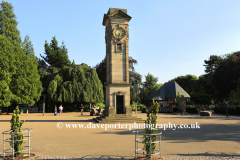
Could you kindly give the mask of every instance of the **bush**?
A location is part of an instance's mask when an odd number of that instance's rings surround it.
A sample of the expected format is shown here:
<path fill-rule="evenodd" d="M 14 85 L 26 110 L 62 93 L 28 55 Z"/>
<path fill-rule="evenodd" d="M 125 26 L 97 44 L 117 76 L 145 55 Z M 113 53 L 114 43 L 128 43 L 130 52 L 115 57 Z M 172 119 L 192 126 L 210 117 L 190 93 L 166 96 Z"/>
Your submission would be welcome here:
<path fill-rule="evenodd" d="M 171 105 L 168 105 L 164 106 L 164 108 L 172 108 L 172 106 Z"/>
<path fill-rule="evenodd" d="M 98 106 L 102 108 L 106 107 L 105 106 L 105 103 L 99 102 L 91 105 L 94 106 L 92 105 Z"/>
<path fill-rule="evenodd" d="M 25 121 L 24 119 L 23 123 L 20 119 L 19 113 L 20 113 L 18 105 L 14 111 L 13 112 L 11 121 L 10 119 L 11 127 L 12 132 L 22 132 L 22 126 Z M 18 133 L 14 135 L 14 151 L 18 153 L 15 153 L 15 155 L 20 155 L 23 149 L 22 143 L 26 143 L 22 140 L 24 140 L 24 136 L 23 133 Z M 13 147 L 12 141 L 11 140 L 10 143 L 11 147 Z M 10 139 L 12 140 L 12 138 Z"/>
<path fill-rule="evenodd" d="M 198 113 L 198 109 L 194 108 L 186 108 L 186 112 L 189 113 L 199 114 Z"/>
<path fill-rule="evenodd" d="M 236 115 L 240 115 L 240 106 L 239 105 L 237 106 L 229 106 L 228 109 L 228 114 Z M 214 108 L 214 113 L 226 114 L 226 107 L 220 106 Z"/>
<path fill-rule="evenodd" d="M 142 108 L 146 108 L 146 106 L 142 104 L 137 104 L 137 111 L 142 111 Z M 133 104 L 131 104 L 132 110 L 133 111 L 135 111 L 135 103 Z"/>
<path fill-rule="evenodd" d="M 186 105 L 186 108 L 194 108 L 193 105 Z"/>
<path fill-rule="evenodd" d="M 132 106 L 132 111 L 135 111 L 135 106 Z M 142 111 L 139 109 L 141 108 L 137 106 L 137 111 Z"/>
<path fill-rule="evenodd" d="M 84 112 L 90 112 L 90 103 L 86 103 L 88 104 L 83 104 L 84 108 Z"/>

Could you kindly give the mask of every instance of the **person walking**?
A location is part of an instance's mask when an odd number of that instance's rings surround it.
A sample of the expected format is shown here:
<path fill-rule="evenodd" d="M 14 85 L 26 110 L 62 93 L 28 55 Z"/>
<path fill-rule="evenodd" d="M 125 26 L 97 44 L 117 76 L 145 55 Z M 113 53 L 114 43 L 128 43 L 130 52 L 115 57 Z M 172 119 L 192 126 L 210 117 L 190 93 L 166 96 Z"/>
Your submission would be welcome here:
<path fill-rule="evenodd" d="M 59 110 L 59 115 L 62 115 L 63 108 L 62 105 L 60 105 Z"/>
<path fill-rule="evenodd" d="M 54 116 L 58 115 L 57 114 L 57 106 L 55 104 Z"/>
<path fill-rule="evenodd" d="M 204 104 L 202 107 L 202 111 L 204 111 Z"/>
<path fill-rule="evenodd" d="M 81 110 L 81 115 L 83 115 L 83 109 L 84 107 L 82 103 L 80 108 Z"/>

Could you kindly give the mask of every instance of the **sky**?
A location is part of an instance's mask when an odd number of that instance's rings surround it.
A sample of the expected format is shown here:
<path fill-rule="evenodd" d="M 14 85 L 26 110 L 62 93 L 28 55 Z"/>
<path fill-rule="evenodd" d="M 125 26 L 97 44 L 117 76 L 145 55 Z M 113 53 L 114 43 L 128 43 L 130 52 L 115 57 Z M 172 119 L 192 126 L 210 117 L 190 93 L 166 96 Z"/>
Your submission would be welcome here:
<path fill-rule="evenodd" d="M 176 77 L 191 74 L 198 77 L 204 73 L 204 60 L 208 60 L 211 55 L 222 55 L 240 50 L 240 9 L 240 0 L 193 0 L 128 0 L 123 0 L 119 1 L 107 0 L 41 0 L 36 1 L 30 0 L 5 0 L 13 5 L 15 14 L 17 18 L 19 30 L 23 41 L 26 35 L 29 35 L 34 47 L 35 55 L 40 58 L 40 54 L 44 56 L 44 45 L 46 40 L 49 44 L 55 35 L 60 47 L 63 41 L 68 51 L 69 59 L 77 64 L 85 63 L 92 67 L 94 67 L 104 59 L 106 53 L 105 36 L 105 26 L 102 25 L 103 15 L 107 13 L 109 8 L 116 8 L 127 9 L 127 14 L 133 18 L 129 23 L 129 56 L 133 57 L 138 63 L 135 67 L 135 71 L 141 74 L 144 82 L 145 76 L 149 73 L 158 78 L 158 83 L 164 83 Z"/>

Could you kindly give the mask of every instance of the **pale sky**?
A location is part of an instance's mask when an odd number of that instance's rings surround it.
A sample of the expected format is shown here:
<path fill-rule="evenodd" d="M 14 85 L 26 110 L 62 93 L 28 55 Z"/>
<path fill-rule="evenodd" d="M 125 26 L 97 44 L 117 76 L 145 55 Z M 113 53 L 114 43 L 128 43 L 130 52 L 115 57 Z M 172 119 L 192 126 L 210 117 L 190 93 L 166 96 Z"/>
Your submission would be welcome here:
<path fill-rule="evenodd" d="M 22 41 L 26 35 L 30 36 L 37 57 L 44 53 L 44 44 L 46 39 L 49 44 L 55 34 L 60 46 L 63 40 L 68 50 L 69 59 L 77 64 L 85 63 L 92 67 L 101 62 L 105 56 L 106 52 L 105 43 L 105 27 L 102 25 L 103 15 L 106 14 L 109 8 L 118 8 L 127 9 L 127 14 L 133 18 L 129 23 L 129 55 L 139 62 L 135 67 L 136 71 L 142 75 L 143 81 L 145 76 L 149 73 L 158 78 L 158 83 L 164 83 L 178 76 L 190 74 L 197 76 L 204 74 L 204 60 L 206 60 L 212 55 L 221 55 L 240 50 L 240 0 L 170 0 L 123 0 L 119 1 L 107 0 L 34 0 L 6 0 L 14 6 L 14 12 L 19 23 L 18 28 L 21 34 Z"/>

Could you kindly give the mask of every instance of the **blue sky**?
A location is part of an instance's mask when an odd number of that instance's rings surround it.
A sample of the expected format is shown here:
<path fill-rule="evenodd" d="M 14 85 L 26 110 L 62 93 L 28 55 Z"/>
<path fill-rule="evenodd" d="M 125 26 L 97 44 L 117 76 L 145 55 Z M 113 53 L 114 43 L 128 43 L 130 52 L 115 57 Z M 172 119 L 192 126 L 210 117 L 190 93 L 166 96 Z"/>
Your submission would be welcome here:
<path fill-rule="evenodd" d="M 103 16 L 107 12 L 109 8 L 120 8 L 127 9 L 128 13 L 132 18 L 129 24 L 129 55 L 139 62 L 135 67 L 136 71 L 142 75 L 143 81 L 145 76 L 149 73 L 158 78 L 158 83 L 164 83 L 178 76 L 190 74 L 198 76 L 204 74 L 204 60 L 206 60 L 212 55 L 221 55 L 240 50 L 240 9 L 240 0 L 232 0 L 228 1 L 224 0 L 173 0 L 169 1 L 165 0 L 137 0 L 123 0 L 119 1 L 107 0 L 41 0 L 36 1 L 30 0 L 8 0 L 14 7 L 14 12 L 19 23 L 18 28 L 21 34 L 23 40 L 26 35 L 29 35 L 34 47 L 36 56 L 39 57 L 44 54 L 44 44 L 46 39 L 49 44 L 55 34 L 60 46 L 63 40 L 68 50 L 69 59 L 77 64 L 85 63 L 92 67 L 101 62 L 104 57 L 106 52 L 105 45 L 105 28 L 102 24 Z"/>

